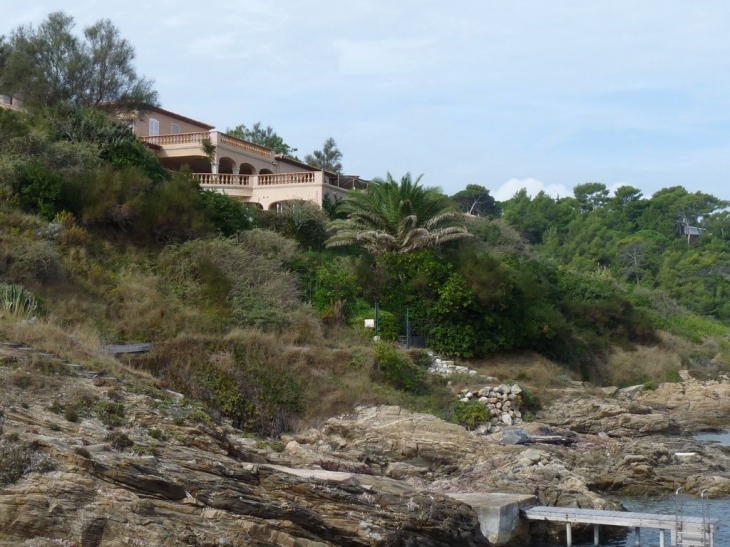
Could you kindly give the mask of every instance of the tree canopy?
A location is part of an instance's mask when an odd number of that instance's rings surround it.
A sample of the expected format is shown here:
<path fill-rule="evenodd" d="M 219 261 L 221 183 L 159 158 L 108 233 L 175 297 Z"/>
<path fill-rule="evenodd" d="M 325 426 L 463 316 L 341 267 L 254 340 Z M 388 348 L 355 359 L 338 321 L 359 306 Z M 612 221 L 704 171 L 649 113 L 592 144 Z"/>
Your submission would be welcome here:
<path fill-rule="evenodd" d="M 117 28 L 107 19 L 102 19 L 84 29 L 82 40 L 73 34 L 74 22 L 72 17 L 62 12 L 53 12 L 37 28 L 31 25 L 21 26 L 12 31 L 9 38 L 0 45 L 0 63 L 2 70 L 0 80 L 0 93 L 21 98 L 27 107 L 34 108 L 61 105 L 77 105 L 95 107 L 101 104 L 113 102 L 133 107 L 157 104 L 157 92 L 153 90 L 151 81 L 137 75 L 133 62 L 135 56 L 134 49 L 127 40 L 121 37 Z"/>
<path fill-rule="evenodd" d="M 341 165 L 342 154 L 337 147 L 335 140 L 331 137 L 325 141 L 322 150 L 316 150 L 311 154 L 305 155 L 305 162 L 321 169 L 338 173 L 342 173 L 342 163 Z"/>
<path fill-rule="evenodd" d="M 501 214 L 501 208 L 490 194 L 489 190 L 483 186 L 474 184 L 468 184 L 465 189 L 454 194 L 451 198 L 457 205 L 461 212 L 477 216 L 497 216 Z"/>
<path fill-rule="evenodd" d="M 409 172 L 398 182 L 388 173 L 385 179 L 375 179 L 368 186 L 367 191 L 352 191 L 340 202 L 338 209 L 348 214 L 347 220 L 334 221 L 331 226 L 335 234 L 327 241 L 327 246 L 332 247 L 355 244 L 362 245 L 371 255 L 381 255 L 387 253 L 411 253 L 425 248 L 436 247 L 446 242 L 471 236 L 465 227 L 457 222 L 459 214 L 445 195 L 438 188 L 425 188 L 420 183 L 421 175 L 414 181 Z"/>
<path fill-rule="evenodd" d="M 272 149 L 278 154 L 294 159 L 297 159 L 294 154 L 297 150 L 285 142 L 282 137 L 277 134 L 270 125 L 264 128 L 260 122 L 256 122 L 250 129 L 245 125 L 241 124 L 232 129 L 227 129 L 226 133 L 232 136 Z"/>

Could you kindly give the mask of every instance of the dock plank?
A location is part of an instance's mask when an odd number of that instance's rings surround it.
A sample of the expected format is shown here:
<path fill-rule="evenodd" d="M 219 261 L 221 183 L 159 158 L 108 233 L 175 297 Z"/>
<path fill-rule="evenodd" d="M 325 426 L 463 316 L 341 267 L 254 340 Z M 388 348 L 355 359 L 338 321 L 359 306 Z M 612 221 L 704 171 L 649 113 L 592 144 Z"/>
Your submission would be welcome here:
<path fill-rule="evenodd" d="M 631 527 L 639 527 L 674 530 L 678 520 L 672 515 L 632 512 L 610 511 L 576 508 L 565 508 L 538 506 L 521 510 L 521 513 L 527 520 L 537 520 L 557 522 L 591 524 Z M 702 517 L 684 517 L 679 520 L 688 533 L 690 529 L 701 530 L 704 524 Z M 720 520 L 709 520 L 710 529 L 715 531 L 719 530 Z"/>

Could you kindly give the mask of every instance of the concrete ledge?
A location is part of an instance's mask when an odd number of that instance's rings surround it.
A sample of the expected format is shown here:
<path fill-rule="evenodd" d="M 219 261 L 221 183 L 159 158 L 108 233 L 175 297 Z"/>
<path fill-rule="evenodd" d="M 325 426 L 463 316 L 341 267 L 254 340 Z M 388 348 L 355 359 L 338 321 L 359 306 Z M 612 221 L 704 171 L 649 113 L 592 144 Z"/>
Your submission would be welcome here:
<path fill-rule="evenodd" d="M 529 530 L 529 525 L 527 521 L 520 518 L 520 510 L 537 504 L 537 497 L 529 495 L 492 493 L 467 493 L 463 494 L 447 494 L 451 497 L 468 505 L 476 512 L 479 519 L 481 531 L 492 545 L 505 545 L 521 537 L 527 537 Z"/>

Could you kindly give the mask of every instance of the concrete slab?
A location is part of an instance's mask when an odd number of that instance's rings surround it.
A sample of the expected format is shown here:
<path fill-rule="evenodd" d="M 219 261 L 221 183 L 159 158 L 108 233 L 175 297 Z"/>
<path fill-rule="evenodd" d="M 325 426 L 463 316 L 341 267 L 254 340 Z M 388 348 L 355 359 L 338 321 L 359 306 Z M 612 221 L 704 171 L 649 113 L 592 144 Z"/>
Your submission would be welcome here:
<path fill-rule="evenodd" d="M 521 537 L 527 537 L 529 530 L 529 525 L 527 521 L 520 518 L 520 510 L 537 504 L 537 497 L 529 495 L 494 493 L 466 493 L 462 494 L 447 494 L 451 497 L 468 505 L 476 512 L 479 519 L 481 531 L 492 545 L 505 545 Z"/>

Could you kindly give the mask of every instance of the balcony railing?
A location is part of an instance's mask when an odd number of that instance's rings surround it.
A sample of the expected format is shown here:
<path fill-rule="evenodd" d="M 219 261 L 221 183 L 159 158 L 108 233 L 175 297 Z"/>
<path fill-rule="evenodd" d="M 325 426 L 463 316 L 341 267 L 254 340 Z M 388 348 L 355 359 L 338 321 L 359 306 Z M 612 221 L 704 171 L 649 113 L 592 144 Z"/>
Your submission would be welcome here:
<path fill-rule="evenodd" d="M 138 140 L 160 146 L 182 145 L 191 144 L 200 146 L 201 142 L 206 138 L 209 138 L 214 146 L 218 147 L 222 145 L 240 149 L 250 153 L 271 159 L 275 156 L 273 150 L 231 136 L 217 131 L 203 132 L 172 134 L 149 136 L 141 136 Z"/>
<path fill-rule="evenodd" d="M 272 174 L 258 175 L 258 185 L 264 186 L 286 184 L 294 184 L 315 183 L 315 174 L 320 174 L 316 172 L 299 172 L 295 173 L 288 173 Z"/>
<path fill-rule="evenodd" d="M 322 172 L 298 172 L 294 173 L 264 174 L 260 175 L 230 174 L 198 173 L 193 173 L 192 176 L 202 185 L 223 185 L 246 186 L 260 186 L 291 185 L 313 183 L 323 183 Z"/>
<path fill-rule="evenodd" d="M 137 137 L 140 141 L 160 146 L 164 146 L 186 144 L 200 144 L 206 137 L 210 138 L 211 134 L 207 132 L 200 132 L 196 133 L 185 133 L 150 136 L 145 136 Z"/>
<path fill-rule="evenodd" d="M 250 182 L 251 175 L 229 174 L 197 173 L 191 175 L 202 185 L 225 185 L 246 186 L 250 186 Z"/>
<path fill-rule="evenodd" d="M 217 136 L 221 136 L 219 142 L 214 142 L 214 144 L 225 144 L 237 148 L 259 155 L 269 158 L 273 158 L 274 154 L 271 149 L 233 137 L 224 133 L 214 132 Z"/>

